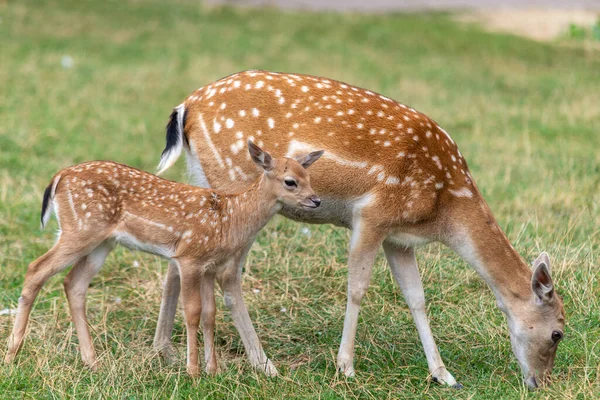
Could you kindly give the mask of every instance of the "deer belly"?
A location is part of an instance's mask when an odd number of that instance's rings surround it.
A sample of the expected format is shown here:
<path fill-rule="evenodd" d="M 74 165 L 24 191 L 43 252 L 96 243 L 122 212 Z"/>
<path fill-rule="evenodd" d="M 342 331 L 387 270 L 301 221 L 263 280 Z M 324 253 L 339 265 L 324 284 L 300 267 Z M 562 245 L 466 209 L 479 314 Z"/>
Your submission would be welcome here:
<path fill-rule="evenodd" d="M 321 197 L 321 205 L 315 209 L 306 209 L 299 207 L 283 206 L 279 213 L 286 217 L 296 221 L 317 224 L 328 223 L 349 228 L 352 223 L 352 215 L 350 205 L 344 200 L 331 197 Z"/>

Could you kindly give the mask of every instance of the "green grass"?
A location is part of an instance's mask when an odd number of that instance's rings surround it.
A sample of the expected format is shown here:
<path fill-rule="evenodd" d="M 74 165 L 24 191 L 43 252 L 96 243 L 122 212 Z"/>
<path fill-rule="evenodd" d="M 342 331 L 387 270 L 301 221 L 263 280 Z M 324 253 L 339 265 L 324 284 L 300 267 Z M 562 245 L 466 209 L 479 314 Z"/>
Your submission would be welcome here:
<path fill-rule="evenodd" d="M 101 366 L 96 374 L 82 367 L 60 277 L 52 278 L 40 293 L 30 321 L 29 334 L 15 365 L 0 365 L 0 398 L 394 398 L 403 397 L 462 398 L 600 398 L 600 259 L 600 52 L 535 42 L 511 36 L 487 33 L 454 23 L 445 14 L 369 16 L 278 12 L 274 10 L 205 9 L 194 1 L 27 1 L 0 3 L 0 309 L 15 308 L 27 264 L 53 245 L 55 222 L 44 232 L 38 230 L 41 195 L 51 176 L 62 167 L 89 159 L 112 159 L 154 172 L 164 143 L 164 126 L 171 109 L 194 89 L 238 70 L 257 68 L 323 75 L 373 89 L 425 112 L 447 129 L 458 143 L 487 201 L 518 251 L 529 261 L 546 249 L 554 261 L 553 273 L 567 312 L 566 335 L 557 355 L 553 387 L 531 394 L 522 386 L 519 369 L 510 348 L 506 324 L 489 289 L 463 261 L 442 246 L 430 245 L 418 251 L 433 332 L 449 370 L 466 387 L 458 392 L 429 382 L 427 364 L 412 319 L 381 255 L 377 261 L 371 287 L 363 303 L 357 338 L 356 356 L 357 378 L 348 380 L 335 374 L 335 359 L 344 317 L 348 231 L 325 226 L 309 226 L 311 237 L 307 238 L 300 225 L 277 217 L 261 234 L 250 255 L 244 279 L 245 297 L 262 343 L 282 373 L 276 380 L 252 372 L 230 317 L 219 300 L 217 343 L 221 374 L 215 378 L 189 379 L 185 374 L 184 325 L 179 314 L 174 332 L 181 362 L 166 366 L 151 349 L 166 263 L 157 258 L 123 250 L 115 251 L 89 289 L 88 314 Z M 0 338 L 7 339 L 14 318 L 0 315 Z M 182 161 L 166 175 L 183 180 Z M 74 59 L 71 69 L 60 66 L 64 55 Z"/>

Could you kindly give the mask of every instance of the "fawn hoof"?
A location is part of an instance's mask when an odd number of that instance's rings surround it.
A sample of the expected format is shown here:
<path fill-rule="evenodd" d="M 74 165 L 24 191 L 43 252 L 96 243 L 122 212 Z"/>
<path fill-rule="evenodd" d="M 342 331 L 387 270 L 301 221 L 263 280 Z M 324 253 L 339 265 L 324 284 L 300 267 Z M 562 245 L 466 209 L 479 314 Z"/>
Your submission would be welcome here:
<path fill-rule="evenodd" d="M 214 376 L 218 374 L 217 373 L 218 369 L 216 364 L 208 364 L 205 369 L 206 374 L 210 376 Z"/>
<path fill-rule="evenodd" d="M 200 376 L 200 370 L 198 366 L 189 366 L 188 364 L 187 368 L 187 372 L 189 376 L 195 378 Z"/>
<path fill-rule="evenodd" d="M 437 370 L 432 375 L 432 381 L 442 385 L 449 386 L 454 388 L 459 389 L 463 387 L 460 383 L 457 383 L 454 377 L 448 372 L 446 368 L 441 368 Z"/>
<path fill-rule="evenodd" d="M 98 366 L 98 364 L 96 359 L 84 359 L 82 360 L 84 364 L 87 368 L 88 368 L 93 372 L 97 372 Z"/>
<path fill-rule="evenodd" d="M 4 359 L 4 363 L 6 364 L 10 364 L 14 361 L 15 357 L 15 355 L 10 352 L 8 352 L 5 357 Z"/>

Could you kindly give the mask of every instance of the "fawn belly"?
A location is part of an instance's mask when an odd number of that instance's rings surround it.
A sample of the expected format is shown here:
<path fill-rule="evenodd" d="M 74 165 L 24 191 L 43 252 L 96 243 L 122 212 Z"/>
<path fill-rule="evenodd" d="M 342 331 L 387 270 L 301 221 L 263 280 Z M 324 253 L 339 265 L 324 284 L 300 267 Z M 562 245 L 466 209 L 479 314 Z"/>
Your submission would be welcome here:
<path fill-rule="evenodd" d="M 163 257 L 168 259 L 172 258 L 175 254 L 174 250 L 165 244 L 157 244 L 142 240 L 145 238 L 139 238 L 128 232 L 122 232 L 116 231 L 113 235 L 114 240 L 118 243 L 132 250 L 137 250 L 152 254 Z"/>
<path fill-rule="evenodd" d="M 116 242 L 132 250 L 138 250 L 160 256 L 166 258 L 171 258 L 175 256 L 176 243 L 179 236 L 181 236 L 176 227 L 151 219 L 143 215 L 134 214 L 125 210 L 123 220 L 115 230 L 112 236 Z"/>

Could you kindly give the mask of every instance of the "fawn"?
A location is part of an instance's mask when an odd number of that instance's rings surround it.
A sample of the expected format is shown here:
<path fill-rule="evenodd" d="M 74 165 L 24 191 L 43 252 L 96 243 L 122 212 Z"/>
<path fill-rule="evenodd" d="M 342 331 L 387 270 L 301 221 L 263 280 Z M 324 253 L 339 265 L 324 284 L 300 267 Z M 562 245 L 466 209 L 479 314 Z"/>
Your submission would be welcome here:
<path fill-rule="evenodd" d="M 269 220 L 285 205 L 307 209 L 318 208 L 320 201 L 311 188 L 307 168 L 322 155 L 324 151 L 316 151 L 294 158 L 274 158 L 248 140 L 249 156 L 264 172 L 242 193 L 230 194 L 169 181 L 140 170 L 109 161 L 93 161 L 66 168 L 55 175 L 44 193 L 41 216 L 42 229 L 54 211 L 60 226 L 60 234 L 56 244 L 45 254 L 30 264 L 27 270 L 5 361 L 12 362 L 22 344 L 30 311 L 37 294 L 47 280 L 70 265 L 74 266 L 65 279 L 64 286 L 73 320 L 75 324 L 83 362 L 92 369 L 96 369 L 96 358 L 87 324 L 85 309 L 85 296 L 90 282 L 102 266 L 106 257 L 117 244 L 167 258 L 178 266 L 187 334 L 187 370 L 190 375 L 199 375 L 197 340 L 197 331 L 202 318 L 207 373 L 214 374 L 217 369 L 214 341 L 215 310 L 214 289 L 215 277 L 223 289 L 226 303 L 232 311 L 234 322 L 243 339 L 249 336 L 258 344 L 258 338 L 246 310 L 241 292 L 241 272 L 233 261 L 238 253 L 246 248 Z M 277 371 L 259 345 L 247 354 L 253 366 L 262 368 L 270 376 Z"/>
<path fill-rule="evenodd" d="M 314 212 L 283 206 L 280 213 L 297 221 L 335 224 L 352 230 L 348 262 L 348 291 L 345 320 L 337 360 L 338 369 L 349 377 L 354 375 L 354 345 L 360 305 L 369 285 L 373 263 L 379 249 L 383 248 L 394 278 L 400 287 L 412 314 L 425 352 L 431 379 L 450 386 L 460 386 L 444 364 L 428 322 L 424 293 L 415 256 L 415 247 L 437 240 L 454 250 L 474 268 L 491 288 L 507 318 L 512 346 L 528 386 L 535 387 L 550 374 L 559 342 L 563 337 L 565 317 L 563 305 L 550 274 L 550 259 L 546 253 L 540 254 L 531 269 L 510 244 L 476 185 L 463 156 L 449 134 L 427 115 L 378 93 L 328 78 L 266 71 L 244 71 L 212 82 L 191 93 L 173 112 L 167 126 L 167 141 L 159 165 L 161 171 L 169 168 L 183 152 L 195 184 L 230 191 L 239 190 L 256 177 L 255 168 L 242 152 L 246 137 L 273 150 L 273 155 L 289 157 L 322 148 L 327 152 L 311 172 L 313 187 L 324 203 Z M 165 284 L 165 291 L 154 344 L 159 349 L 170 349 L 170 333 L 179 291 L 176 266 L 170 265 Z"/>

